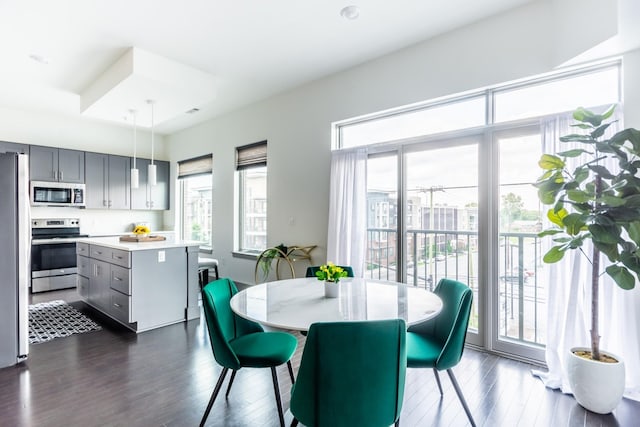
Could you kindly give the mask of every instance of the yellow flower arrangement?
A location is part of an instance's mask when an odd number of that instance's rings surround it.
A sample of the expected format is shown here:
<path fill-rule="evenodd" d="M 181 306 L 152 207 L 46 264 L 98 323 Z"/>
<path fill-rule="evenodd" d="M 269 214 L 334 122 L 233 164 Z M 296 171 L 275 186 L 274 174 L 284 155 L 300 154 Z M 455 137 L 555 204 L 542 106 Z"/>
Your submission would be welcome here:
<path fill-rule="evenodd" d="M 326 265 L 322 265 L 316 273 L 316 277 L 321 280 L 332 282 L 337 282 L 343 277 L 347 277 L 347 272 L 342 268 L 336 265 L 329 261 Z"/>

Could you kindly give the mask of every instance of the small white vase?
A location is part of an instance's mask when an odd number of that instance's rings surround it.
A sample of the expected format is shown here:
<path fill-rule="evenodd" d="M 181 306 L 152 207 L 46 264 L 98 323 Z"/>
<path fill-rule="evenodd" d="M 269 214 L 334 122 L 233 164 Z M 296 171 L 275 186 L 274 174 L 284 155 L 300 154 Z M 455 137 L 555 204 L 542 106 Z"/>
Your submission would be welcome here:
<path fill-rule="evenodd" d="M 339 294 L 339 282 L 324 281 L 324 289 L 325 297 L 328 298 L 337 298 Z"/>
<path fill-rule="evenodd" d="M 608 414 L 618 405 L 623 396 L 625 383 L 625 366 L 621 358 L 609 352 L 600 352 L 616 359 L 619 363 L 605 363 L 583 358 L 574 354 L 574 351 L 590 351 L 590 348 L 576 347 L 570 350 L 566 360 L 567 375 L 574 397 L 581 406 L 590 411 L 601 414 Z"/>

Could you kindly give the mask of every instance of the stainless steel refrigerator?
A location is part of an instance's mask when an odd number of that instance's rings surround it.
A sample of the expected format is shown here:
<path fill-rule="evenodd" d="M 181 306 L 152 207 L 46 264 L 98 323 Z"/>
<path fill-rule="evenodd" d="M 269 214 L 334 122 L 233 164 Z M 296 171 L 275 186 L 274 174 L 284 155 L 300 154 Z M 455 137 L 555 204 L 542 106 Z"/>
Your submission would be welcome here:
<path fill-rule="evenodd" d="M 28 352 L 28 292 L 30 264 L 30 219 L 28 159 L 28 155 L 12 153 L 0 153 L 0 368 L 18 363 L 26 359 Z"/>

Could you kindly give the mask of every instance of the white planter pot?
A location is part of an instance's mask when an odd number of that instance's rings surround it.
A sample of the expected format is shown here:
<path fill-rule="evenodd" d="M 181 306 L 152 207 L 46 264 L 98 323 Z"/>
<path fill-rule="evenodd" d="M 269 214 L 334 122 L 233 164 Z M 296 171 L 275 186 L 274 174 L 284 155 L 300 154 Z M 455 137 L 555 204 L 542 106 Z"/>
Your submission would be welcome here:
<path fill-rule="evenodd" d="M 324 284 L 324 289 L 325 297 L 328 298 L 337 298 L 339 294 L 339 282 L 329 282 L 325 281 Z"/>
<path fill-rule="evenodd" d="M 590 348 L 576 347 L 571 349 L 566 359 L 566 368 L 569 381 L 574 397 L 579 404 L 590 411 L 601 414 L 610 413 L 620 402 L 624 393 L 625 379 L 625 366 L 621 358 L 609 352 L 600 352 L 616 359 L 619 363 L 604 363 L 583 358 L 575 355 L 573 351 L 590 351 Z"/>

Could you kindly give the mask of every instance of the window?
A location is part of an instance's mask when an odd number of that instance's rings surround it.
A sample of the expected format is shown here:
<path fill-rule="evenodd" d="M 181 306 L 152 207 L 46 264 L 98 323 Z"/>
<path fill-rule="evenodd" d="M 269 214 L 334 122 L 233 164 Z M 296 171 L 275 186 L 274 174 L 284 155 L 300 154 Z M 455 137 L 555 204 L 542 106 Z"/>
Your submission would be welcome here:
<path fill-rule="evenodd" d="M 444 277 L 460 280 L 472 288 L 475 297 L 466 342 L 533 360 L 543 360 L 547 326 L 546 322 L 548 278 L 539 233 L 544 216 L 533 184 L 541 173 L 537 163 L 545 144 L 542 124 L 582 106 L 598 113 L 621 100 L 621 63 L 614 62 L 476 91 L 465 99 L 453 94 L 448 100 L 427 101 L 420 107 L 412 106 L 343 121 L 334 126 L 339 150 L 368 145 L 367 176 L 367 211 L 359 214 L 367 217 L 366 277 L 396 280 L 431 290 Z"/>
<path fill-rule="evenodd" d="M 240 252 L 261 253 L 267 246 L 267 140 L 236 148 L 236 167 L 238 179 L 238 241 L 237 245 Z"/>
<path fill-rule="evenodd" d="M 212 239 L 213 212 L 212 193 L 212 158 L 210 154 L 205 156 L 178 162 L 178 177 L 180 181 L 181 195 L 181 235 L 183 239 L 201 242 L 201 249 L 212 251 L 213 246 Z"/>

